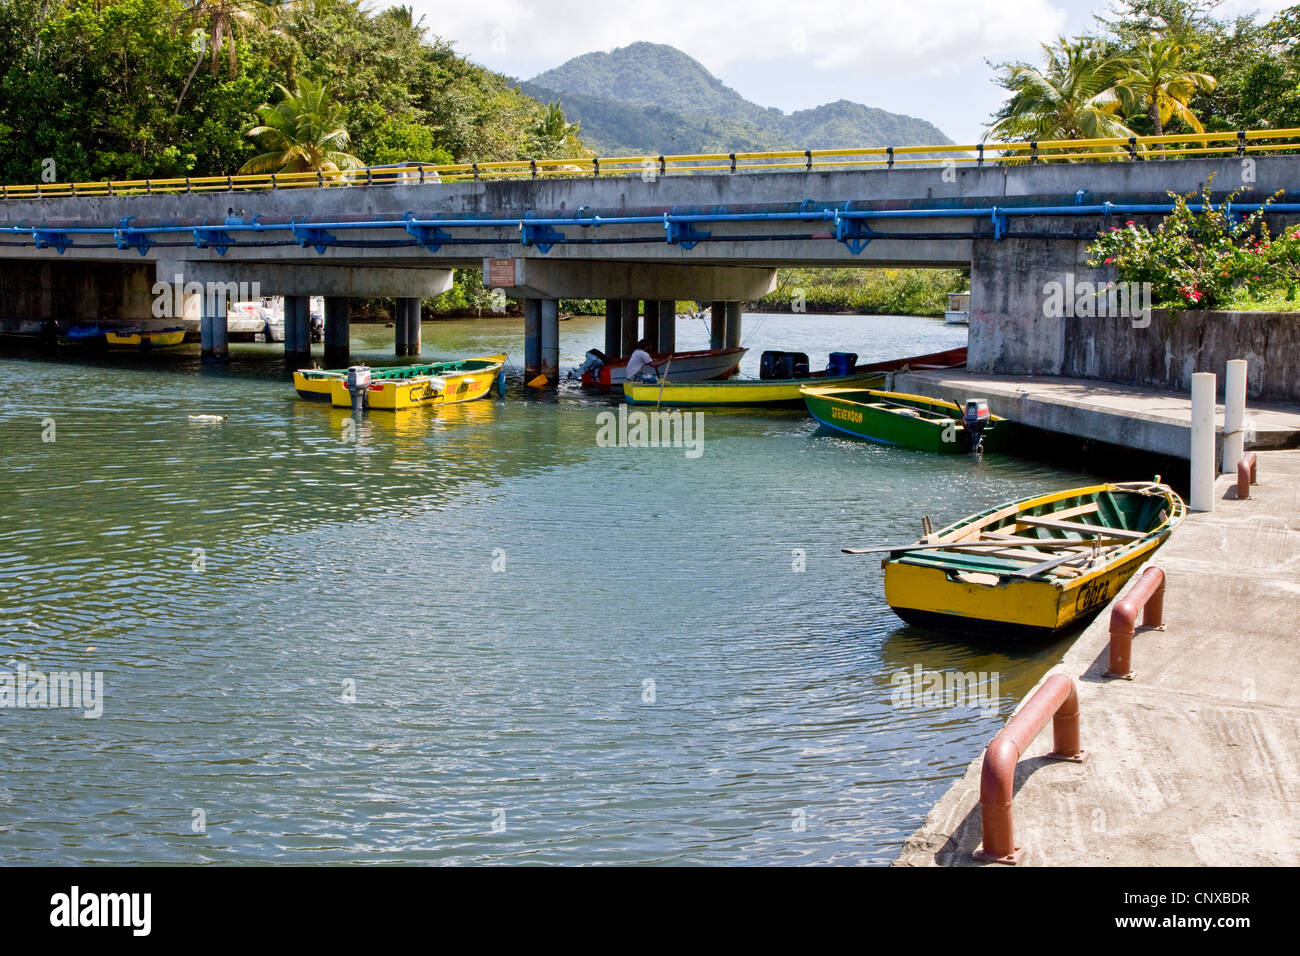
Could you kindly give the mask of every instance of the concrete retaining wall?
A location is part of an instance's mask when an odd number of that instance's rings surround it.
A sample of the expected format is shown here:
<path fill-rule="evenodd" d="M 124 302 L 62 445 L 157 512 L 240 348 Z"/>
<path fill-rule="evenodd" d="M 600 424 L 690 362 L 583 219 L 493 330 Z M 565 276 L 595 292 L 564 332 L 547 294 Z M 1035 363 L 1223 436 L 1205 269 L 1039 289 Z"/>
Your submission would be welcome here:
<path fill-rule="evenodd" d="M 1189 391 L 1193 372 L 1216 372 L 1221 390 L 1227 360 L 1241 358 L 1248 360 L 1248 397 L 1260 401 L 1300 403 L 1300 313 L 1184 311 L 1172 314 L 1156 310 L 1147 328 L 1134 328 L 1132 321 L 1122 318 L 1067 318 L 1064 330 L 1064 359 L 1059 374 L 1069 377 L 1090 378 L 1185 392 Z"/>

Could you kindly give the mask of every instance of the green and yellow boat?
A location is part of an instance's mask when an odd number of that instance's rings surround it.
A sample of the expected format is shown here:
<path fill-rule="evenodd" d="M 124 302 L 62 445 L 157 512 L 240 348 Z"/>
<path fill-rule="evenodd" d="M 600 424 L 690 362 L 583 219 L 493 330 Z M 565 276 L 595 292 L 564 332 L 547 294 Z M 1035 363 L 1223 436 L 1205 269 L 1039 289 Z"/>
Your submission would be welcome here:
<path fill-rule="evenodd" d="M 1001 451 L 1007 446 L 1009 423 L 1006 419 L 988 414 L 986 404 L 979 400 L 968 401 L 966 409 L 950 402 L 911 394 L 833 385 L 804 385 L 801 394 L 810 413 L 823 425 L 840 432 L 880 444 L 950 454 L 969 452 L 979 447 L 986 451 Z"/>
<path fill-rule="evenodd" d="M 503 354 L 463 360 L 415 365 L 372 368 L 367 405 L 371 408 L 393 410 L 474 400 L 486 394 L 497 380 L 508 356 Z M 328 401 L 339 407 L 351 407 L 351 397 L 346 387 L 347 369 L 301 369 L 294 372 L 295 389 L 300 397 L 312 400 Z"/>
<path fill-rule="evenodd" d="M 849 553 L 885 552 L 883 563 L 886 602 L 907 623 L 1009 639 L 1037 640 L 1050 638 L 1101 610 L 1186 516 L 1183 500 L 1158 479 L 1154 482 L 1100 484 L 1017 500 L 963 519 L 933 533 L 923 518 L 924 535 L 915 545 L 866 549 Z"/>

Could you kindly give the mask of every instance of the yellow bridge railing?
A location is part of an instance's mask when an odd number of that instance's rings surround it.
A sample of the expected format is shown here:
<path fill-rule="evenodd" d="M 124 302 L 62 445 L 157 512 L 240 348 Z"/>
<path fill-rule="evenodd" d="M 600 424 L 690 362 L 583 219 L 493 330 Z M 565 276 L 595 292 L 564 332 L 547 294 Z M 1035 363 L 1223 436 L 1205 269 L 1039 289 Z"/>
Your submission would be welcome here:
<path fill-rule="evenodd" d="M 808 172 L 953 164 L 964 165 L 1161 160 L 1185 157 L 1300 151 L 1300 128 L 1102 139 L 986 143 L 934 146 L 912 146 L 646 156 L 563 158 L 472 163 L 387 165 L 335 172 L 268 173 L 136 180 L 0 185 L 0 200 L 244 191 L 343 186 L 375 186 L 489 180 L 627 176 L 651 177 L 716 173 L 755 173 L 802 170 Z"/>

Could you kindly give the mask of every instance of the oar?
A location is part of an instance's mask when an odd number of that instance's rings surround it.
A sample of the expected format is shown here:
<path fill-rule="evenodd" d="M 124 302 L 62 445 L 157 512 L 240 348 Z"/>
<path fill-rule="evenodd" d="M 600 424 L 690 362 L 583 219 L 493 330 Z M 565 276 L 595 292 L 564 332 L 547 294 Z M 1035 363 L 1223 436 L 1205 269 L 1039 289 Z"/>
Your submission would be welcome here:
<path fill-rule="evenodd" d="M 894 546 L 879 546 L 863 549 L 841 548 L 842 552 L 848 554 L 862 554 L 894 552 L 906 552 L 924 550 L 996 548 L 1005 549 L 1016 545 L 1003 541 L 973 541 L 969 542 L 942 542 Z M 1081 546 L 1090 546 L 1093 542 L 1083 539 L 1046 539 L 1033 542 L 1032 547 L 1052 550 L 1069 549 Z"/>

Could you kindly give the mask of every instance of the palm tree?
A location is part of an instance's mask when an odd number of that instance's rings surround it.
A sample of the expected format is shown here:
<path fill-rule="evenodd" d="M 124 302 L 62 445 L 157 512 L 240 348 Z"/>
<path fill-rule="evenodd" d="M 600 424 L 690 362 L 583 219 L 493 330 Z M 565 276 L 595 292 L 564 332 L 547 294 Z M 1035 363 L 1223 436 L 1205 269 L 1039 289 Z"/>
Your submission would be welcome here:
<path fill-rule="evenodd" d="M 1155 136 L 1163 135 L 1165 126 L 1175 116 L 1197 133 L 1204 132 L 1203 125 L 1188 106 L 1188 101 L 1199 91 L 1210 91 L 1217 83 L 1212 75 L 1186 70 L 1182 59 L 1184 48 L 1175 39 L 1163 38 L 1147 41 L 1135 54 L 1125 59 L 1122 73 L 1118 80 L 1117 90 L 1128 113 L 1143 113 L 1150 119 Z"/>
<path fill-rule="evenodd" d="M 226 50 L 229 74 L 233 76 L 237 72 L 238 62 L 236 43 L 237 35 L 244 33 L 248 30 L 261 28 L 263 22 L 255 12 L 248 7 L 248 0 L 183 0 L 181 19 L 193 26 L 202 27 L 205 35 L 204 47 L 210 56 L 210 70 L 215 76 L 220 68 L 220 56 L 223 46 Z M 200 50 L 200 63 L 205 50 Z"/>
<path fill-rule="evenodd" d="M 351 141 L 344 126 L 345 109 L 331 98 L 324 83 L 300 77 L 293 92 L 277 83 L 282 98 L 276 106 L 264 105 L 257 110 L 261 123 L 249 129 L 247 135 L 256 140 L 263 151 L 240 167 L 242 173 L 289 172 L 318 172 L 331 173 L 361 167 L 361 160 L 346 151 Z"/>
<path fill-rule="evenodd" d="M 1084 38 L 1071 42 L 1061 38 L 1055 47 L 1043 46 L 1049 60 L 1043 70 L 1021 64 L 1010 66 L 1002 82 L 1013 94 L 985 139 L 1050 141 L 1068 139 L 1127 138 L 1135 134 L 1123 123 L 1119 114 L 1121 102 L 1115 83 L 1124 68 L 1123 62 L 1109 55 L 1105 46 L 1092 39 Z"/>
<path fill-rule="evenodd" d="M 554 157 L 559 154 L 571 137 L 576 138 L 580 130 L 580 124 L 568 122 L 565 117 L 560 102 L 556 101 L 545 105 L 541 114 L 531 130 L 533 141 L 530 145 L 535 156 L 540 157 Z"/>
<path fill-rule="evenodd" d="M 413 8 L 407 5 L 398 5 L 385 10 L 382 15 L 391 19 L 401 26 L 423 35 L 425 18 L 422 14 L 417 20 Z"/>
<path fill-rule="evenodd" d="M 205 56 L 209 56 L 209 67 L 214 77 L 219 72 L 221 64 L 220 54 L 224 46 L 229 76 L 234 76 L 238 70 L 237 35 L 253 31 L 267 31 L 280 15 L 280 8 L 266 0 L 260 0 L 258 10 L 248 9 L 247 0 L 183 0 L 179 20 L 193 29 L 194 47 L 197 57 L 180 91 L 173 115 L 178 115 L 185 96 Z"/>

